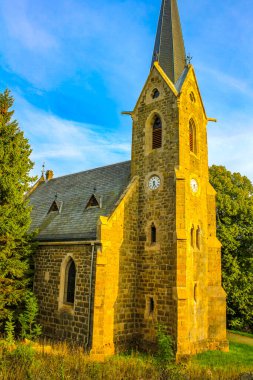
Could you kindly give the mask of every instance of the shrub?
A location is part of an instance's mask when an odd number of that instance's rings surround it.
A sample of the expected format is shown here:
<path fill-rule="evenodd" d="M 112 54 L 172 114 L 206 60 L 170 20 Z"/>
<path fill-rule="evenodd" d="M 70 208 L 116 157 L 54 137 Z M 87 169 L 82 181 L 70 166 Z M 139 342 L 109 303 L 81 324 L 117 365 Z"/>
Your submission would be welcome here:
<path fill-rule="evenodd" d="M 40 325 L 37 324 L 36 321 L 38 314 L 38 306 L 37 301 L 33 293 L 31 292 L 27 292 L 25 299 L 25 310 L 19 317 L 19 321 L 21 325 L 21 336 L 24 340 L 24 338 L 30 339 L 34 339 L 41 335 L 42 330 Z"/>
<path fill-rule="evenodd" d="M 14 337 L 15 324 L 13 320 L 13 315 L 10 313 L 8 316 L 8 318 L 5 324 L 5 331 L 6 337 L 5 339 L 8 345 L 13 345 L 15 340 Z"/>
<path fill-rule="evenodd" d="M 11 354 L 11 358 L 22 365 L 28 367 L 31 365 L 34 359 L 35 354 L 35 350 L 33 349 L 31 345 L 27 345 L 21 344 L 17 346 L 17 347 Z"/>
<path fill-rule="evenodd" d="M 156 357 L 159 363 L 165 365 L 165 366 L 170 363 L 175 359 L 174 346 L 172 337 L 166 333 L 165 327 L 159 324 L 158 323 L 157 330 L 157 342 L 158 348 Z"/>

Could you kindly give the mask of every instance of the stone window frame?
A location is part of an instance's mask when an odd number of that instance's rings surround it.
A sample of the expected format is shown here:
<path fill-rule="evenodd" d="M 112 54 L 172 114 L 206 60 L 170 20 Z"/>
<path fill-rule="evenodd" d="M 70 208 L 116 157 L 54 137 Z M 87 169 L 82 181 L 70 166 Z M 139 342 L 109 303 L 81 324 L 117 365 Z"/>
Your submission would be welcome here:
<path fill-rule="evenodd" d="M 195 228 L 194 224 L 191 225 L 190 234 L 190 242 L 191 248 L 193 248 L 194 250 L 195 246 Z"/>
<path fill-rule="evenodd" d="M 76 284 L 76 266 L 75 262 L 72 258 L 68 260 L 65 271 L 65 278 L 64 297 L 64 303 L 67 304 L 73 305 L 75 300 Z M 74 274 L 73 278 L 75 282 L 74 287 L 73 289 L 72 286 L 73 286 L 70 282 L 70 276 L 72 275 Z M 70 293 L 72 299 L 73 296 L 73 302 L 69 300 L 68 301 L 69 293 Z M 74 273 L 71 273 L 70 270 L 71 272 L 74 268 Z M 71 293 L 70 291 L 71 289 Z"/>
<path fill-rule="evenodd" d="M 160 116 L 156 114 L 154 118 L 152 124 L 151 122 L 152 128 L 152 150 L 159 149 L 162 147 L 163 128 L 162 120 L 161 120 Z"/>
<path fill-rule="evenodd" d="M 194 282 L 193 293 L 193 299 L 195 304 L 197 304 L 198 300 L 198 282 Z"/>
<path fill-rule="evenodd" d="M 76 272 L 75 281 L 75 294 L 76 292 L 76 288 L 78 271 L 78 267 L 76 262 L 75 259 L 72 254 L 67 254 L 63 259 L 61 264 L 60 273 L 59 295 L 58 302 L 58 310 L 66 312 L 72 315 L 74 315 L 76 296 L 74 298 L 74 303 L 70 303 L 66 302 L 66 294 L 67 278 L 68 280 L 67 273 L 67 268 L 69 265 L 70 261 L 73 261 L 75 265 Z"/>
<path fill-rule="evenodd" d="M 152 100 L 155 100 L 159 98 L 160 96 L 160 90 L 156 87 L 152 90 L 151 95 Z"/>
<path fill-rule="evenodd" d="M 152 222 L 150 230 L 151 236 L 151 243 L 152 245 L 157 243 L 157 228 L 154 222 L 153 224 Z"/>
<path fill-rule="evenodd" d="M 201 250 L 202 240 L 201 235 L 202 237 L 202 230 L 200 226 L 201 225 L 198 225 L 196 231 L 196 248 L 199 250 Z"/>
<path fill-rule="evenodd" d="M 189 94 L 190 99 L 192 103 L 196 103 L 196 99 L 195 94 L 193 90 L 191 90 Z"/>
<path fill-rule="evenodd" d="M 164 118 L 162 114 L 159 110 L 155 109 L 149 114 L 149 115 L 146 121 L 145 126 L 145 154 L 148 155 L 152 153 L 159 152 L 163 149 L 164 143 L 164 129 L 165 123 Z M 153 148 L 153 123 L 155 119 L 157 116 L 161 119 L 162 129 L 161 147 L 154 149 Z"/>
<path fill-rule="evenodd" d="M 145 230 L 146 236 L 147 240 L 146 238 L 145 248 L 148 250 L 153 250 L 155 251 L 160 250 L 160 233 L 159 222 L 158 222 L 154 220 L 148 222 Z M 152 242 L 152 227 L 153 225 L 156 229 L 156 242 Z"/>
<path fill-rule="evenodd" d="M 157 297 L 153 295 L 149 294 L 145 295 L 145 306 L 144 319 L 147 320 L 156 321 L 157 319 Z M 151 308 L 150 310 L 152 302 L 153 307 L 152 311 Z"/>

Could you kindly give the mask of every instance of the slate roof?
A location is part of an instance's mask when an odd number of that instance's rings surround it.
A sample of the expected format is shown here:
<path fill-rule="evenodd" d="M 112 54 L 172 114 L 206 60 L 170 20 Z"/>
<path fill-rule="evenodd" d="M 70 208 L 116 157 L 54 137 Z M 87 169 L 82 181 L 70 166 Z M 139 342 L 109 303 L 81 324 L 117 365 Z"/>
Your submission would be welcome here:
<path fill-rule="evenodd" d="M 100 216 L 109 216 L 113 210 L 120 197 L 130 182 L 130 169 L 131 161 L 125 162 L 99 168 L 65 176 L 56 178 L 41 184 L 29 196 L 30 202 L 33 207 L 31 215 L 32 217 L 32 223 L 31 230 L 38 229 L 40 231 L 37 237 L 38 241 L 62 241 L 85 240 L 96 240 L 96 236 L 97 222 Z M 86 208 L 86 207 L 93 193 L 101 203 L 101 208 L 96 207 Z M 55 200 L 60 211 L 53 211 L 47 213 Z"/>
<path fill-rule="evenodd" d="M 177 0 L 163 0 L 162 3 L 156 37 L 151 67 L 152 68 L 155 61 L 158 61 L 163 70 L 172 82 L 175 84 L 182 73 L 186 64 L 186 58 L 185 49 L 182 31 L 178 9 Z"/>
<path fill-rule="evenodd" d="M 175 84 L 175 86 L 178 92 L 180 92 L 184 83 L 185 80 L 189 71 L 189 66 L 186 66 L 183 71 L 181 75 Z"/>

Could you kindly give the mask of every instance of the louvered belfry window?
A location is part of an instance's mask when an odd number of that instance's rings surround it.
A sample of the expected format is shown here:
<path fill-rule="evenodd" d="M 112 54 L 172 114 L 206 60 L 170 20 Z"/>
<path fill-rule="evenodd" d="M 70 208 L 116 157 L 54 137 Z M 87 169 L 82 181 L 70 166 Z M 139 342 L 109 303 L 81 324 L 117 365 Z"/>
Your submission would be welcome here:
<path fill-rule="evenodd" d="M 190 151 L 196 154 L 197 153 L 196 144 L 196 127 L 194 122 L 192 118 L 189 123 L 189 139 Z"/>
<path fill-rule="evenodd" d="M 65 299 L 67 303 L 74 303 L 75 295 L 75 291 L 76 273 L 76 269 L 74 261 L 71 259 L 67 266 L 66 271 L 66 284 L 65 295 Z"/>
<path fill-rule="evenodd" d="M 153 124 L 153 131 L 152 149 L 156 149 L 161 148 L 162 144 L 162 124 L 161 120 L 159 116 L 155 116 L 155 118 Z"/>

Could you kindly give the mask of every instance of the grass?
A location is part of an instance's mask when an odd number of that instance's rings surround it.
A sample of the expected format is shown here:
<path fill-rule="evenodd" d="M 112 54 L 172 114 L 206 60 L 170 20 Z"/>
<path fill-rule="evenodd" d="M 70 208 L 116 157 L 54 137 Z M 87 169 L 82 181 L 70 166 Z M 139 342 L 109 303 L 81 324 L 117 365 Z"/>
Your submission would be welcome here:
<path fill-rule="evenodd" d="M 165 365 L 151 356 L 147 356 L 134 353 L 131 355 L 126 356 L 117 355 L 106 360 L 102 363 L 91 361 L 90 357 L 83 352 L 82 349 L 74 348 L 70 348 L 65 344 L 60 344 L 53 346 L 51 350 L 46 346 L 42 346 L 40 351 L 34 349 L 32 346 L 20 344 L 12 350 L 5 348 L 4 346 L 0 347 L 0 380 L 73 380 L 152 380 L 206 380 L 210 379 L 215 380 L 235 380 L 240 379 L 240 375 L 244 373 L 253 373 L 253 348 L 247 345 L 236 343 L 230 343 L 230 353 L 216 352 L 207 352 L 195 356 L 187 363 L 183 365 Z"/>
<path fill-rule="evenodd" d="M 244 344 L 230 342 L 230 351 L 226 353 L 218 351 L 210 351 L 194 356 L 191 360 L 188 366 L 188 370 L 196 373 L 202 369 L 205 369 L 207 373 L 213 374 L 210 378 L 225 379 L 233 380 L 234 379 L 239 379 L 239 375 L 245 373 L 253 373 L 253 350 L 251 346 Z"/>
<path fill-rule="evenodd" d="M 243 332 L 236 330 L 228 330 L 228 332 L 244 336 L 248 337 L 253 338 L 253 334 L 245 332 Z"/>

